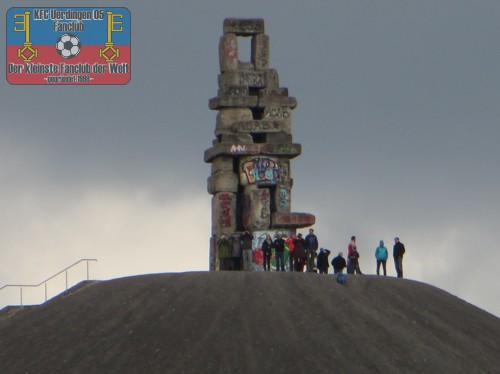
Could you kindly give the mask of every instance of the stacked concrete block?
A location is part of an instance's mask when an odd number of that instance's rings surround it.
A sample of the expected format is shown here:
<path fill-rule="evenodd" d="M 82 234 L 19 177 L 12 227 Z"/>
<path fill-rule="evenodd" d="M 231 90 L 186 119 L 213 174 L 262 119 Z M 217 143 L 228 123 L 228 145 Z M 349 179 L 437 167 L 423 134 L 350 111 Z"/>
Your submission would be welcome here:
<path fill-rule="evenodd" d="M 207 190 L 212 196 L 212 231 L 210 257 L 210 270 L 216 270 L 217 249 L 216 244 L 222 235 L 236 237 L 244 231 L 275 234 L 282 229 L 289 235 L 295 233 L 296 229 L 313 225 L 315 220 L 312 214 L 291 212 L 291 191 L 293 184 L 290 171 L 290 160 L 301 154 L 301 145 L 292 142 L 291 113 L 297 104 L 296 99 L 288 96 L 288 89 L 279 86 L 279 76 L 277 70 L 269 68 L 269 38 L 265 33 L 263 19 L 242 19 L 232 18 L 224 20 L 223 35 L 220 39 L 219 50 L 220 73 L 218 77 L 218 86 L 217 96 L 209 100 L 209 108 L 218 111 L 213 146 L 205 151 L 204 161 L 212 164 L 211 176 L 207 180 Z M 238 40 L 241 38 L 251 38 L 251 61 L 239 61 Z"/>

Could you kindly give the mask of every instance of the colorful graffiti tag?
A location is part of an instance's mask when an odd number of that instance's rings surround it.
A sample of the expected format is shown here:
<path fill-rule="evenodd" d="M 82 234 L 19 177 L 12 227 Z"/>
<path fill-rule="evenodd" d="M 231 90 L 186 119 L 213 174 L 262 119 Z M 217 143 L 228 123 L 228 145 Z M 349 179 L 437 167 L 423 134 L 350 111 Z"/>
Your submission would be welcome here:
<path fill-rule="evenodd" d="M 245 161 L 242 166 L 243 170 L 247 179 L 248 183 L 253 184 L 260 182 L 266 182 L 275 183 L 279 182 L 280 178 L 280 168 L 279 161 L 266 157 L 255 157 Z"/>

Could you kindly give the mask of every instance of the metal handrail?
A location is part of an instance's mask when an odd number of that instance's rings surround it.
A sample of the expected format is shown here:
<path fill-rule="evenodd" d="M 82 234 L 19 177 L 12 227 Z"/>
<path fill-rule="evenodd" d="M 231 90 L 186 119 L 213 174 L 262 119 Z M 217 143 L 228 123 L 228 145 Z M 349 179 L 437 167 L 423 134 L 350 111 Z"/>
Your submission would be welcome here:
<path fill-rule="evenodd" d="M 62 270 L 43 281 L 38 284 L 32 285 L 19 285 L 11 284 L 0 287 L 0 291 L 6 288 L 11 287 L 20 287 L 20 306 L 23 306 L 23 294 L 22 289 L 28 287 L 35 288 L 44 285 L 45 291 L 45 302 L 48 300 L 47 295 L 47 282 L 48 282 L 61 274 L 65 272 L 65 282 L 66 290 L 68 290 L 68 270 L 72 268 L 82 262 L 86 261 L 87 271 L 87 282 L 89 279 L 89 262 L 93 261 L 97 263 L 97 259 L 80 259 L 80 260 Z"/>

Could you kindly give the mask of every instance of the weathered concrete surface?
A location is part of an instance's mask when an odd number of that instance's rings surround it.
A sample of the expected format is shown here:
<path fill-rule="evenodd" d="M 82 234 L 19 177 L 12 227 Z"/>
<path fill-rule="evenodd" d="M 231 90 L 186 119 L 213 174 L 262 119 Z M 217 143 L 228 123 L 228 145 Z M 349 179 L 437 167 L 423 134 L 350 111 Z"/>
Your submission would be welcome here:
<path fill-rule="evenodd" d="M 222 171 L 211 175 L 207 180 L 207 189 L 210 194 L 214 194 L 218 192 L 238 192 L 238 176 L 231 171 Z"/>
<path fill-rule="evenodd" d="M 257 71 L 246 71 L 243 70 L 239 71 L 231 71 L 225 72 L 220 74 L 218 79 L 219 83 L 219 86 L 242 86 L 242 85 L 254 88 L 262 88 L 270 86 L 274 81 L 273 76 L 269 76 L 267 72 Z"/>
<path fill-rule="evenodd" d="M 345 287 L 336 283 L 333 276 L 307 273 L 209 272 L 203 273 L 163 274 L 127 278 L 95 283 L 40 306 L 12 315 L 0 315 L 0 372 L 11 374 L 54 373 L 119 374 L 138 373 L 456 373 L 499 373 L 498 354 L 500 350 L 500 319 L 493 316 L 439 289 L 410 280 L 369 276 L 350 276 Z"/>
<path fill-rule="evenodd" d="M 219 51 L 220 71 L 223 72 L 230 70 L 236 70 L 238 67 L 238 51 L 237 38 L 235 34 L 224 34 L 220 39 L 219 47 Z"/>
<path fill-rule="evenodd" d="M 236 230 L 236 194 L 228 192 L 218 192 L 213 195 L 212 202 L 212 222 L 216 223 L 221 233 L 221 234 L 228 235 Z"/>
<path fill-rule="evenodd" d="M 307 213 L 295 213 L 297 212 L 292 213 L 282 212 L 277 211 L 272 214 L 272 221 L 273 227 L 308 227 L 314 225 L 315 221 L 315 216 L 311 214 Z"/>
<path fill-rule="evenodd" d="M 231 125 L 230 129 L 234 132 L 241 133 L 271 133 L 280 132 L 291 133 L 291 125 L 290 121 L 282 120 L 248 120 L 246 121 L 241 121 L 235 122 Z M 217 136 L 219 133 L 219 129 L 217 128 L 215 132 Z"/>
<path fill-rule="evenodd" d="M 255 185 L 250 186 L 245 186 L 243 189 L 243 198 L 244 202 L 243 205 L 242 218 L 243 228 L 251 232 L 268 229 L 271 223 L 270 200 L 271 198 L 269 189 L 265 188 L 259 188 Z"/>
<path fill-rule="evenodd" d="M 217 128 L 222 127 L 229 127 L 236 121 L 248 120 L 252 120 L 252 113 L 250 109 L 246 108 L 240 109 L 242 108 L 232 108 L 228 109 L 220 110 L 217 114 L 216 120 L 216 124 Z"/>
<path fill-rule="evenodd" d="M 215 145 L 211 148 L 205 151 L 204 158 L 205 162 L 210 162 L 217 157 L 224 156 L 233 156 L 264 155 L 272 155 L 286 156 L 291 159 L 301 154 L 301 144 L 274 144 L 270 143 L 258 144 L 227 144 L 220 143 Z"/>
<path fill-rule="evenodd" d="M 232 97 L 216 97 L 209 100 L 209 108 L 213 110 L 219 109 L 230 108 L 238 108 L 257 107 L 258 102 L 258 98 L 254 96 L 236 96 Z"/>
<path fill-rule="evenodd" d="M 264 19 L 246 19 L 232 18 L 228 18 L 224 20 L 223 27 L 223 33 L 233 33 L 240 36 L 247 36 L 257 34 L 264 33 Z"/>
<path fill-rule="evenodd" d="M 261 70 L 265 70 L 269 68 L 269 36 L 264 34 L 257 34 L 252 39 L 252 49 L 251 54 L 252 58 L 252 62 L 256 69 Z"/>

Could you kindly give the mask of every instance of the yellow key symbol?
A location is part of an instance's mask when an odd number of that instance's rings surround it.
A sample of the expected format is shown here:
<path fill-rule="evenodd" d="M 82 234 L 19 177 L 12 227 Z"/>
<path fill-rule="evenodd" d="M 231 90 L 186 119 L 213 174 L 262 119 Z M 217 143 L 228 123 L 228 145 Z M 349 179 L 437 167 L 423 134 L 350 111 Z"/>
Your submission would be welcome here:
<path fill-rule="evenodd" d="M 111 62 L 115 60 L 114 59 L 119 57 L 119 48 L 115 48 L 112 39 L 112 32 L 123 32 L 122 21 L 116 19 L 120 19 L 124 18 L 122 14 L 114 14 L 110 11 L 107 12 L 107 41 L 105 44 L 105 48 L 99 50 L 99 57 L 105 58 L 107 62 Z"/>
<path fill-rule="evenodd" d="M 38 50 L 35 48 L 31 48 L 32 44 L 30 41 L 30 12 L 26 11 L 25 13 L 21 14 L 14 14 L 14 32 L 25 32 L 25 41 L 23 44 L 23 48 L 18 49 L 18 57 L 23 59 L 25 61 L 30 62 L 34 58 L 38 57 Z M 20 19 L 22 20 L 15 20 Z"/>

